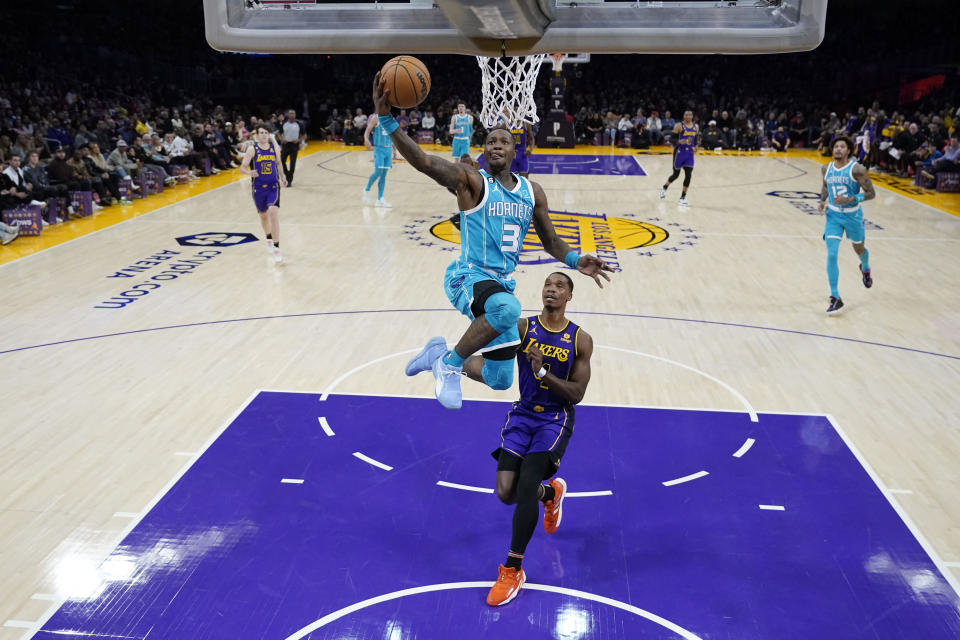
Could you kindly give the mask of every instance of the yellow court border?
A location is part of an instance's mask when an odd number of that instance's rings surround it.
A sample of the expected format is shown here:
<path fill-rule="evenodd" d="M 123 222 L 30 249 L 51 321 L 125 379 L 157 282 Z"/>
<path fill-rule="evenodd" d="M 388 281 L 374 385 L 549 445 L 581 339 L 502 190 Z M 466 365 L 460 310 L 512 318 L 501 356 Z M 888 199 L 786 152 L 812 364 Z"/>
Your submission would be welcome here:
<path fill-rule="evenodd" d="M 246 178 L 234 168 L 187 184 L 181 184 L 144 199 L 136 199 L 132 205 L 109 207 L 90 217 L 63 222 L 45 227 L 40 236 L 20 237 L 10 244 L 0 247 L 0 265 L 5 264 L 140 216 Z M 960 218 L 960 194 L 939 193 L 914 186 L 911 180 L 886 175 L 870 174 L 875 186 L 892 191 L 915 201 Z M 570 149 L 536 148 L 536 154 L 606 155 L 632 155 L 642 160 L 645 155 L 668 155 L 670 147 L 653 147 L 638 154 L 635 150 L 588 145 Z M 702 155 L 784 158 L 807 158 L 824 165 L 830 160 L 809 149 L 792 149 L 782 153 L 768 152 L 705 151 Z M 338 142 L 311 142 L 304 151 L 303 156 L 322 151 L 365 151 L 364 146 L 348 146 Z M 451 147 L 435 144 L 421 145 L 426 152 L 439 154 L 450 153 Z M 479 147 L 472 147 L 471 153 L 479 153 Z"/>

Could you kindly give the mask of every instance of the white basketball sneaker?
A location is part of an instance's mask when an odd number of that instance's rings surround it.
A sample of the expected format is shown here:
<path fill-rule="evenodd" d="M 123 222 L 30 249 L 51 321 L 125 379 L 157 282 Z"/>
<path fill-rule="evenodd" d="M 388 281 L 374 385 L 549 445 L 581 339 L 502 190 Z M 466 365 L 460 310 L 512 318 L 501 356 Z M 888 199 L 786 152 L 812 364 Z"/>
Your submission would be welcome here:
<path fill-rule="evenodd" d="M 392 204 L 386 201 L 382 198 L 380 198 L 376 201 L 375 206 L 379 207 L 388 208 L 392 208 Z"/>
<path fill-rule="evenodd" d="M 371 203 L 370 202 L 370 194 L 369 190 L 364 189 L 362 192 L 362 203 L 367 204 Z"/>
<path fill-rule="evenodd" d="M 659 199 L 663 201 L 666 197 L 666 191 L 662 186 L 659 192 Z"/>
<path fill-rule="evenodd" d="M 275 263 L 279 263 L 283 261 L 282 253 L 278 247 L 273 247 L 272 253 Z"/>
<path fill-rule="evenodd" d="M 689 201 L 684 197 L 680 197 L 682 198 L 678 201 L 678 206 L 686 207 L 690 206 L 690 205 Z"/>

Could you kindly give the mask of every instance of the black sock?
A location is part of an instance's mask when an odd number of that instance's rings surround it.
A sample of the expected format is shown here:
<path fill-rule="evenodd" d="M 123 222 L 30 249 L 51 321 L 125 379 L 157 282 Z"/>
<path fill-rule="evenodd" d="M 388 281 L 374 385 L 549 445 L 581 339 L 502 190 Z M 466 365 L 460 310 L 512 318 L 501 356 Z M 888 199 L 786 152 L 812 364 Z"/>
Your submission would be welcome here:
<path fill-rule="evenodd" d="M 273 243 L 276 248 L 279 248 L 279 243 L 280 245 L 279 241 L 277 241 Z"/>
<path fill-rule="evenodd" d="M 266 240 L 267 238 L 268 240 L 272 239 L 272 235 L 271 234 L 267 234 L 266 236 Z"/>
<path fill-rule="evenodd" d="M 508 555 L 507 559 L 504 565 L 505 567 L 510 568 L 521 569 L 523 557 L 517 557 L 512 555 Z"/>
<path fill-rule="evenodd" d="M 543 494 L 539 501 L 545 503 L 554 499 L 555 497 L 555 489 L 550 485 L 541 485 L 543 488 Z"/>

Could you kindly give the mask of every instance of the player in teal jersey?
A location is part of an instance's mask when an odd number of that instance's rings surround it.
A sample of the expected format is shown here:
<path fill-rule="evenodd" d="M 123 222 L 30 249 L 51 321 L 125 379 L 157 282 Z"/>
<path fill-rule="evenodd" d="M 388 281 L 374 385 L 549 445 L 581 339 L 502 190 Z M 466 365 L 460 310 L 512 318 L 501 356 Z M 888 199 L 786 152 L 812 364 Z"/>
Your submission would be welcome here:
<path fill-rule="evenodd" d="M 465 104 L 460 102 L 457 106 L 458 112 L 452 116 L 450 126 L 450 132 L 453 138 L 452 151 L 452 157 L 459 159 L 462 155 L 470 153 L 469 147 L 473 132 L 474 122 L 473 116 L 467 113 Z"/>
<path fill-rule="evenodd" d="M 832 143 L 833 161 L 822 168 L 823 183 L 819 207 L 820 212 L 827 214 L 823 238 L 827 247 L 827 274 L 831 292 L 827 314 L 834 314 L 844 306 L 838 291 L 839 270 L 838 263 L 839 246 L 845 233 L 852 242 L 854 250 L 859 257 L 861 277 L 865 287 L 870 288 L 873 282 L 869 261 L 869 252 L 865 246 L 865 232 L 861 202 L 875 198 L 875 191 L 866 169 L 853 158 L 856 148 L 853 140 L 846 136 L 840 136 Z"/>
<path fill-rule="evenodd" d="M 608 280 L 612 268 L 595 256 L 578 254 L 559 238 L 548 216 L 547 197 L 540 186 L 510 172 L 509 168 L 515 154 L 513 135 L 506 129 L 494 128 L 486 135 L 484 155 L 489 172 L 476 169 L 469 165 L 425 154 L 413 140 L 402 133 L 391 115 L 385 83 L 378 73 L 373 82 L 373 100 L 382 126 L 391 136 L 398 151 L 416 169 L 432 178 L 442 186 L 455 189 L 461 214 L 461 256 L 446 269 L 444 288 L 450 302 L 473 322 L 452 350 L 441 336 L 432 338 L 421 352 L 408 363 L 405 371 L 409 376 L 431 369 L 436 380 L 435 395 L 444 407 L 454 409 L 461 408 L 460 376 L 465 359 L 477 352 L 483 355 L 482 380 L 493 389 L 508 389 L 513 383 L 512 360 L 520 341 L 517 328 L 521 307 L 513 293 L 516 283 L 512 276 L 527 232 L 532 223 L 546 253 L 591 277 L 602 287 L 601 277 Z"/>
<path fill-rule="evenodd" d="M 362 198 L 363 203 L 369 203 L 370 197 L 370 190 L 374 182 L 379 180 L 378 187 L 378 198 L 374 206 L 388 208 L 393 206 L 383 198 L 387 173 L 392 166 L 392 157 L 394 148 L 392 139 L 379 124 L 379 120 L 376 114 L 372 114 L 368 119 L 366 128 L 364 132 L 364 140 L 366 148 L 374 151 L 373 159 L 374 165 L 374 171 L 369 177 L 367 185 L 363 191 Z M 371 132 L 373 133 L 371 142 Z"/>

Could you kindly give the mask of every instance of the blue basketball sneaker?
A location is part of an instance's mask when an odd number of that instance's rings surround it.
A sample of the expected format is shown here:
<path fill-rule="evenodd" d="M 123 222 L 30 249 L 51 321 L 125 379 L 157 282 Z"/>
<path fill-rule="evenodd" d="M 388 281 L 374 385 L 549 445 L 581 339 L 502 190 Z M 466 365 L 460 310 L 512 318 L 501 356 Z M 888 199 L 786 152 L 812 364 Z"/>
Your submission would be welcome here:
<path fill-rule="evenodd" d="M 462 371 L 462 367 L 454 367 L 443 362 L 443 357 L 437 357 L 432 364 L 432 371 L 436 380 L 435 395 L 443 407 L 450 409 L 460 409 L 462 405 L 462 394 L 460 386 L 460 378 Z"/>
<path fill-rule="evenodd" d="M 413 376 L 421 372 L 430 370 L 433 362 L 444 355 L 448 351 L 446 343 L 444 338 L 438 336 L 430 339 L 422 350 L 407 363 L 405 370 L 406 376 Z"/>
<path fill-rule="evenodd" d="M 871 288 L 873 283 L 872 275 L 871 274 L 871 270 L 864 270 L 861 264 L 859 267 L 862 275 L 862 279 L 863 285 L 867 288 Z"/>

